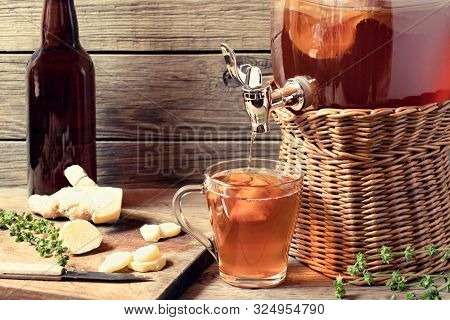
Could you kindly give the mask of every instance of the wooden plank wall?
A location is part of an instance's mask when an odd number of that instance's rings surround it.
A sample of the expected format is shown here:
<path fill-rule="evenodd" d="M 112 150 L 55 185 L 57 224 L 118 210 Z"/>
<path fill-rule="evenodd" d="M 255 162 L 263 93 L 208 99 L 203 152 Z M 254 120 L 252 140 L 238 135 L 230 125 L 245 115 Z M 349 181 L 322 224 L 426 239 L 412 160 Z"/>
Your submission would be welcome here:
<path fill-rule="evenodd" d="M 225 66 L 218 47 L 221 42 L 227 42 L 242 55 L 242 61 L 262 66 L 265 73 L 270 73 L 270 0 L 237 0 L 221 1 L 199 0 L 76 0 L 82 45 L 91 53 L 96 66 L 97 76 L 98 170 L 100 184 L 130 187 L 173 186 L 201 177 L 201 171 L 208 165 L 219 160 L 247 156 L 249 123 L 240 98 L 240 90 L 224 83 Z M 25 67 L 31 53 L 39 46 L 43 0 L 14 1 L 0 0 L 0 153 L 0 186 L 24 186 L 26 181 Z M 257 156 L 277 157 L 279 138 L 275 132 L 262 138 L 256 149 Z"/>

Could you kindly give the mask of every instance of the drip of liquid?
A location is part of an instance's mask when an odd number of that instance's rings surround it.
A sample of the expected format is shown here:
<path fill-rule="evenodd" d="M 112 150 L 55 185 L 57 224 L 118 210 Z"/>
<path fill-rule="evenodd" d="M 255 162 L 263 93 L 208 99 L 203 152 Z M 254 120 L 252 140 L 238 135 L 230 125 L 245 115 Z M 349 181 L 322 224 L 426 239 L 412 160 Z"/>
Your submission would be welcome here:
<path fill-rule="evenodd" d="M 253 146 L 255 142 L 256 136 L 257 134 L 253 132 L 251 134 L 251 139 L 249 147 L 249 152 L 248 163 L 248 167 L 252 166 L 251 165 L 253 154 Z"/>

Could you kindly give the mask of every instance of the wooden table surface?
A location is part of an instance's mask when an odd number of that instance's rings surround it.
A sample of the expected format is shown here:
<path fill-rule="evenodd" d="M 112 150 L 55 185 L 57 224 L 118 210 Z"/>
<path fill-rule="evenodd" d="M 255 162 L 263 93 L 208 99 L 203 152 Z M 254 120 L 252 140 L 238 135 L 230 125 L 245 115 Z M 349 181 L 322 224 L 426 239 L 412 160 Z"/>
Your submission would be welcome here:
<path fill-rule="evenodd" d="M 218 275 L 218 265 L 214 263 L 196 279 L 192 285 L 181 295 L 181 299 L 203 299 L 207 300 L 218 299 L 272 299 L 277 300 L 292 299 L 296 300 L 315 299 L 334 299 L 334 290 L 332 286 L 332 280 L 310 269 L 295 259 L 290 259 L 287 278 L 283 284 L 275 288 L 265 289 L 242 289 L 233 287 L 223 282 Z M 172 199 L 175 189 L 149 189 L 147 190 L 126 190 L 124 198 L 124 207 L 130 206 L 135 207 L 144 205 L 147 211 L 167 215 L 172 215 Z M 205 200 L 202 195 L 193 195 L 184 199 L 185 214 L 196 227 L 210 236 L 211 232 Z M 347 289 L 347 299 L 389 299 L 393 293 L 383 286 L 369 287 L 361 287 L 353 286 Z M 23 189 L 10 190 L 0 189 L 0 194 L 25 193 Z M 22 298 L 37 299 L 31 292 L 28 297 Z M 443 298 L 450 299 L 450 294 L 443 294 Z M 404 297 L 404 294 L 398 294 L 399 299 Z"/>
<path fill-rule="evenodd" d="M 213 259 L 196 240 L 186 234 L 182 234 L 176 237 L 159 241 L 158 246 L 167 258 L 167 264 L 161 272 L 140 274 L 140 276 L 148 278 L 152 281 L 136 282 L 96 282 L 78 281 L 74 282 L 58 281 L 37 281 L 0 279 L 0 299 L 21 299 L 25 298 L 54 299 L 108 299 L 133 300 L 176 299 L 188 288 L 211 263 Z M 123 251 L 132 252 L 141 247 L 148 245 L 140 233 L 139 228 L 146 223 L 153 224 L 176 221 L 169 204 L 158 200 L 159 190 L 124 191 L 123 205 L 120 219 L 117 223 L 97 226 L 103 238 L 101 246 L 93 251 L 80 255 L 72 255 L 69 260 L 67 268 L 82 271 L 97 271 L 98 267 L 110 253 Z M 44 264 L 50 266 L 57 262 L 52 258 L 44 259 L 40 257 L 32 246 L 25 242 L 19 243 L 5 231 L 0 231 L 0 262 Z M 0 193 L 0 208 L 23 212 L 27 210 L 27 194 L 25 189 L 2 189 Z M 60 227 L 65 223 L 66 219 L 58 219 L 54 222 Z M 120 272 L 131 273 L 131 270 L 125 269 Z"/>

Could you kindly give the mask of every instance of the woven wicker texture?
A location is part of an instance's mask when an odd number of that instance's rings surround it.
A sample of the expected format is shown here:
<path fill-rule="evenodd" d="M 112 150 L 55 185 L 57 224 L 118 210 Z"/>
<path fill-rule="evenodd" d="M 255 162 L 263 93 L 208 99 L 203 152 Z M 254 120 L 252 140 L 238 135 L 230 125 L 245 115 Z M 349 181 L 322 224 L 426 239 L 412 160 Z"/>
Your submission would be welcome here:
<path fill-rule="evenodd" d="M 277 109 L 274 115 L 282 130 L 282 142 L 279 159 L 301 166 L 305 174 L 302 204 L 291 248 L 291 254 L 314 269 L 330 277 L 346 273 L 346 267 L 354 262 L 354 254 L 361 251 L 370 254 L 378 253 L 381 245 L 388 245 L 395 251 L 400 251 L 409 245 L 417 249 L 432 243 L 439 247 L 450 245 L 450 172 L 449 164 L 450 136 L 450 102 L 443 105 L 434 105 L 393 109 L 363 110 L 344 110 L 332 109 L 312 110 L 296 116 Z M 401 257 L 387 266 L 380 261 L 369 262 L 369 270 L 376 271 L 399 269 L 403 272 L 438 272 L 449 268 L 449 264 L 440 261 L 440 256 L 432 258 L 420 253 L 415 260 L 405 263 Z"/>

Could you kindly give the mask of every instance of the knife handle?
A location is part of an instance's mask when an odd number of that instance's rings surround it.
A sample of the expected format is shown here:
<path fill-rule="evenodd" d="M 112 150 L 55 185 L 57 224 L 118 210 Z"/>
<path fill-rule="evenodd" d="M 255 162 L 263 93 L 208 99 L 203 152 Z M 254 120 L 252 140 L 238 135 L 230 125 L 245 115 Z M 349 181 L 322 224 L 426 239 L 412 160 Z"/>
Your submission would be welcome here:
<path fill-rule="evenodd" d="M 43 276 L 61 276 L 65 273 L 65 268 L 56 265 L 40 264 L 35 264 L 13 263 L 0 263 L 0 274 L 9 275 L 20 275 Z"/>

